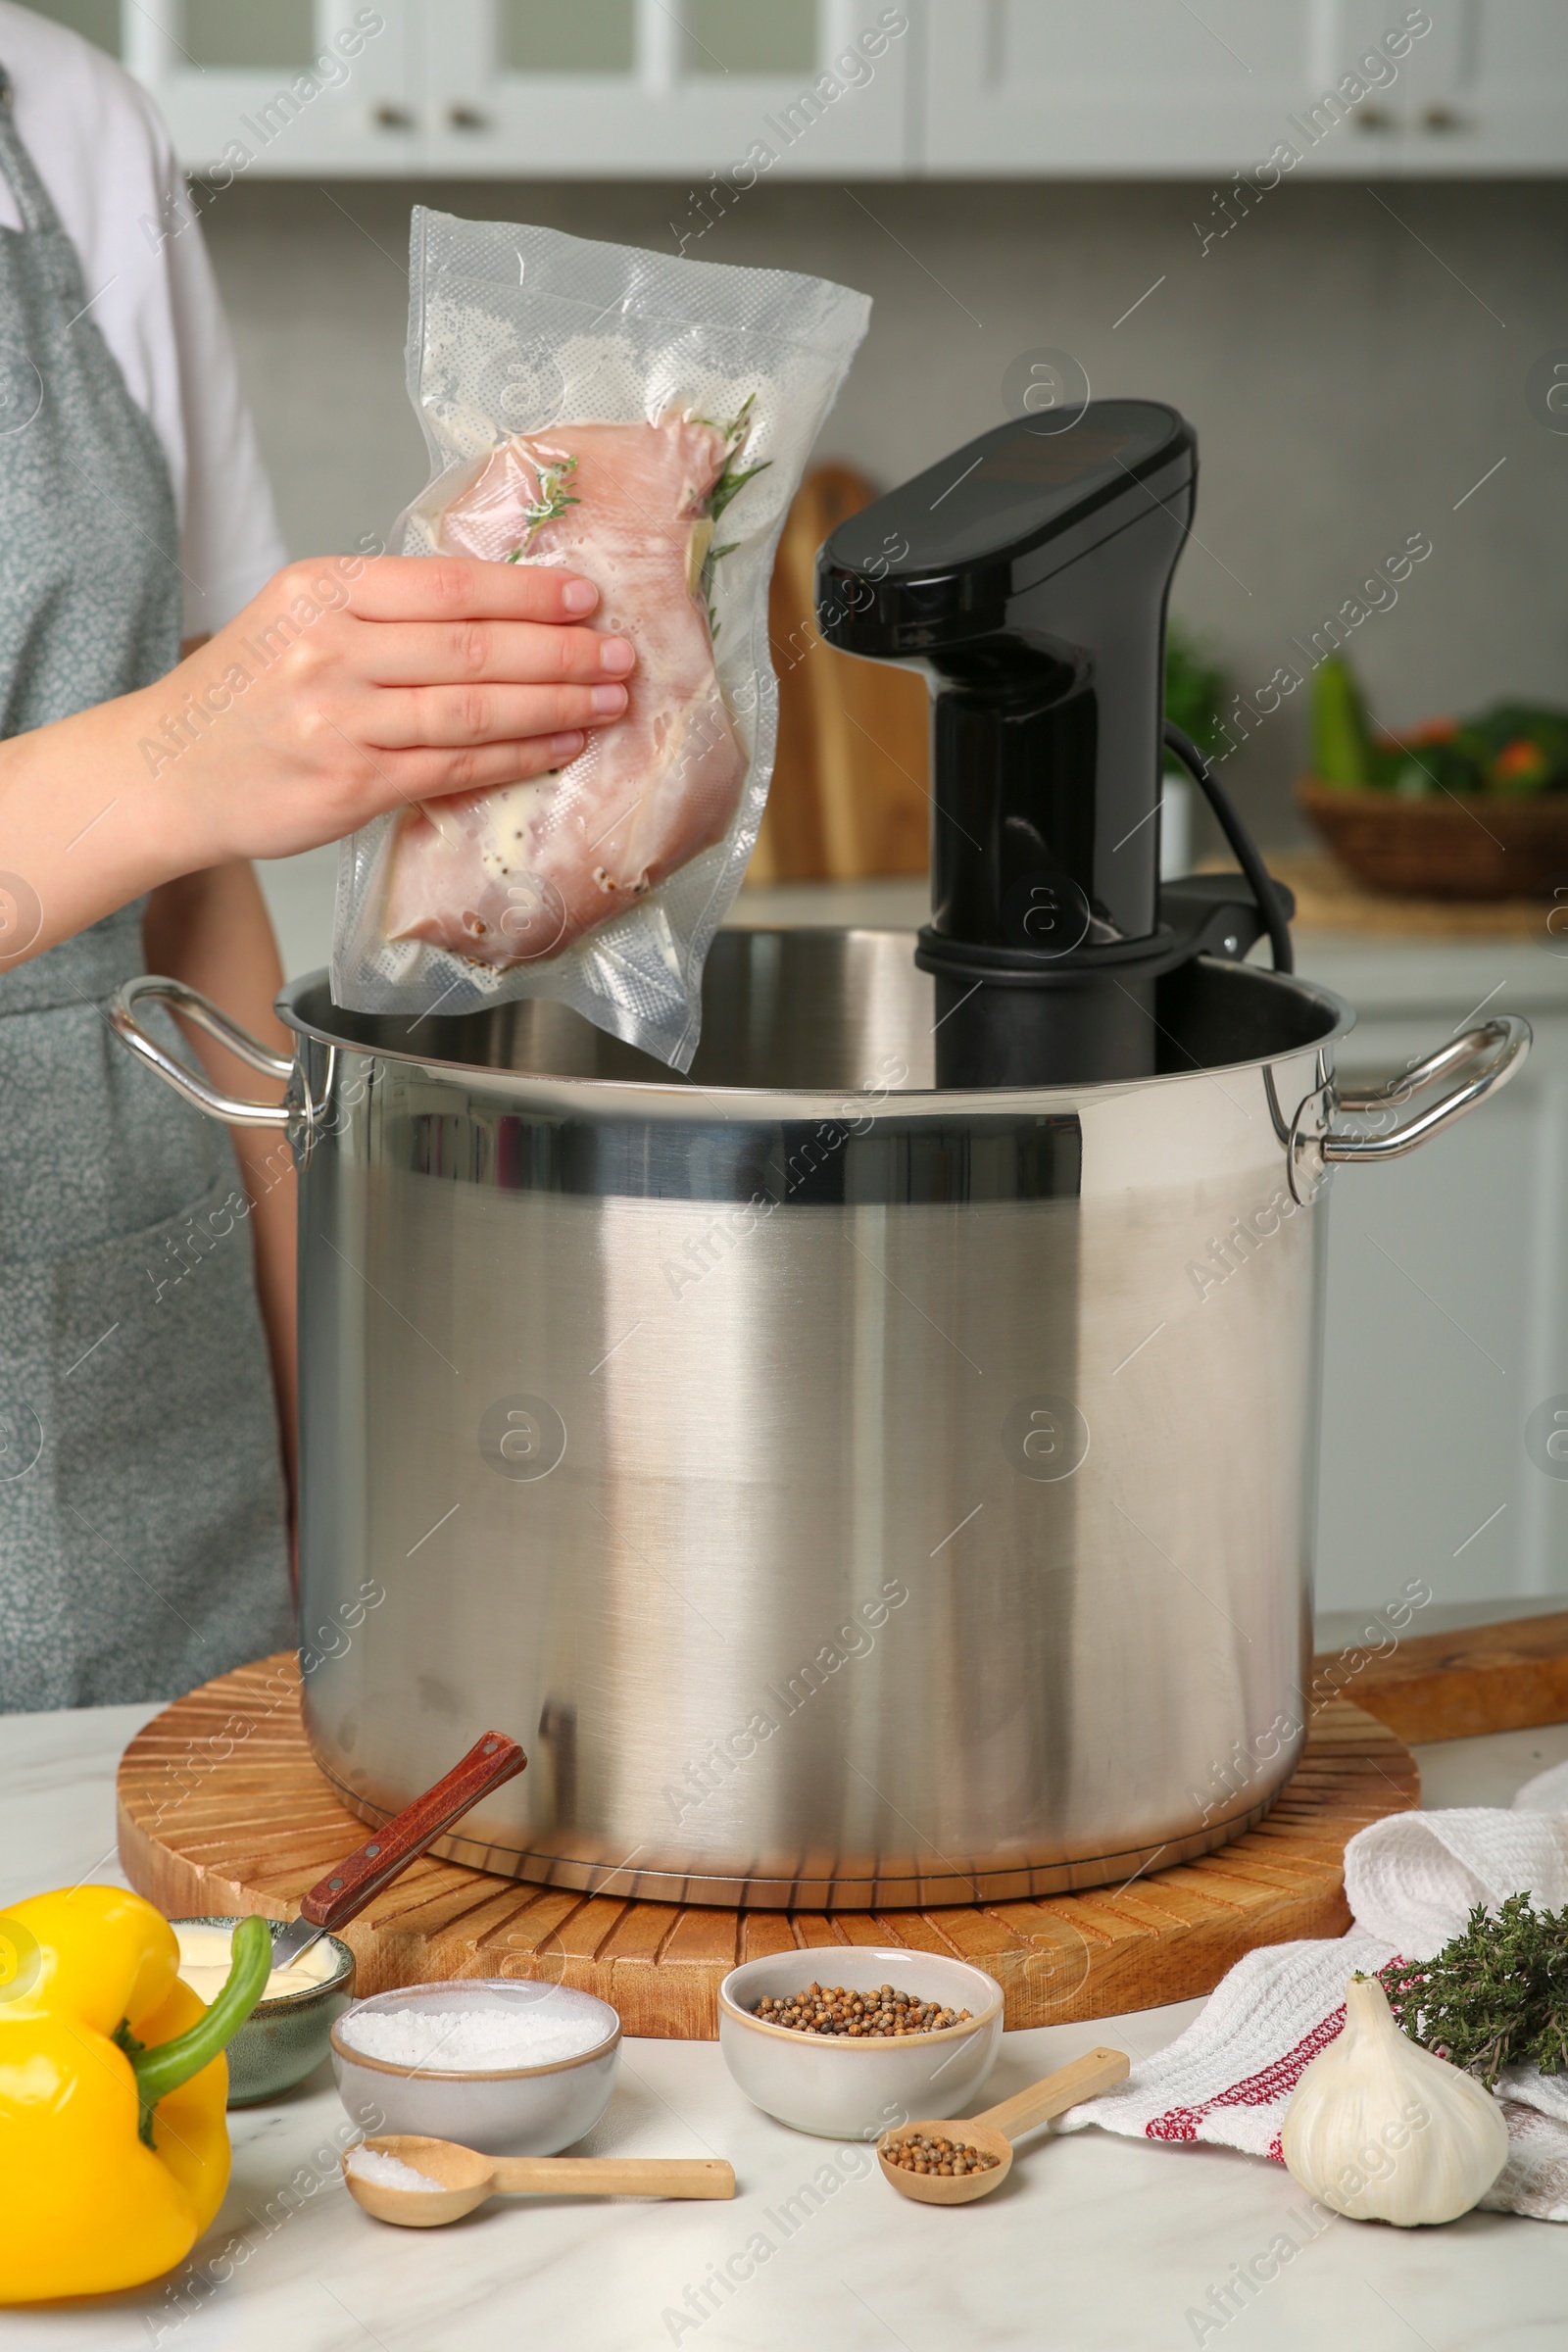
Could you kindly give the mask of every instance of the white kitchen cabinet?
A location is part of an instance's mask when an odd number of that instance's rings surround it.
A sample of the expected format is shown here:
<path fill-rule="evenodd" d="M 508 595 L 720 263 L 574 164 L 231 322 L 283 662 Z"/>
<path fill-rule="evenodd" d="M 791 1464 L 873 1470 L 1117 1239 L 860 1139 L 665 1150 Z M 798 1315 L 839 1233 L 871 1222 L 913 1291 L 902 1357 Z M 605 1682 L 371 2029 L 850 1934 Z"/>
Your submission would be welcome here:
<path fill-rule="evenodd" d="M 1536 1032 L 1530 1059 L 1505 1091 L 1421 1150 L 1382 1166 L 1338 1168 L 1330 1189 L 1322 1439 L 1316 1552 L 1318 1608 L 1374 1607 L 1418 1575 L 1440 1601 L 1568 1593 L 1568 1464 L 1561 1440 L 1550 1446 L 1552 1409 L 1568 1410 L 1568 958 L 1553 954 L 1543 931 L 1542 945 L 1351 946 L 1303 935 L 1297 944 L 1303 971 L 1349 998 L 1361 1014 L 1337 1062 L 1354 1082 L 1395 1072 L 1490 1011 L 1523 1012 Z M 1536 1413 L 1548 1424 L 1527 1443 Z"/>
<path fill-rule="evenodd" d="M 868 0 L 435 0 L 424 19 L 425 65 L 420 95 L 424 165 L 441 172 L 692 175 L 698 183 L 671 225 L 693 245 L 710 223 L 763 174 L 901 174 L 906 167 L 907 32 L 896 29 L 905 13 Z"/>
<path fill-rule="evenodd" d="M 1200 11 L 1181 0 L 930 0 L 921 22 L 926 36 L 919 167 L 928 173 L 1121 177 L 1250 172 L 1282 147 L 1298 160 L 1286 168 L 1298 175 L 1454 174 L 1568 170 L 1568 9 L 1561 0 L 1429 0 L 1409 11 L 1402 0 L 1206 0 Z M 1430 29 L 1409 34 L 1409 16 L 1429 19 Z M 1360 61 L 1382 48 L 1382 61 L 1359 73 Z"/>
<path fill-rule="evenodd" d="M 1323 101 L 1405 15 L 1389 0 L 1323 0 L 1313 55 L 1309 98 L 1296 114 L 1306 138 L 1296 138 L 1307 172 L 1363 178 L 1394 172 L 1421 176 L 1562 171 L 1568 163 L 1568 10 L 1560 0 L 1426 0 L 1433 29 L 1412 42 L 1393 82 L 1348 105 L 1342 120 L 1330 129 Z"/>
<path fill-rule="evenodd" d="M 1296 176 L 1454 175 L 1568 171 L 1568 0 L 35 0 L 39 6 L 120 52 L 160 100 L 190 170 L 220 164 L 264 175 L 667 176 L 693 183 L 678 197 L 671 241 L 686 251 L 753 176 L 1201 176 L 1226 184 L 1288 148 Z M 1362 74 L 1361 60 L 1394 40 L 1401 54 Z M 339 47 L 379 22 L 351 61 Z M 1431 24 L 1403 45 L 1410 13 Z M 333 87 L 310 70 L 324 55 Z"/>
<path fill-rule="evenodd" d="M 922 18 L 927 43 L 921 161 L 927 172 L 1055 176 L 1223 172 L 1268 153 L 1305 85 L 1309 8 L 1289 0 L 1204 0 L 1200 18 L 1169 0 L 939 0 Z"/>
<path fill-rule="evenodd" d="M 236 5 L 236 0 L 122 0 L 122 59 L 157 99 L 186 169 L 222 185 L 232 176 L 402 174 L 419 168 L 419 128 L 411 94 L 417 71 L 418 21 L 410 0 L 269 0 L 266 6 Z"/>
<path fill-rule="evenodd" d="M 762 175 L 902 173 L 907 165 L 907 16 L 875 0 L 122 0 L 122 57 L 160 101 L 185 165 L 200 175 L 224 161 L 253 174 L 633 175 L 695 177 L 671 227 L 694 245 L 712 220 Z M 55 12 L 71 22 L 95 0 L 56 0 Z"/>

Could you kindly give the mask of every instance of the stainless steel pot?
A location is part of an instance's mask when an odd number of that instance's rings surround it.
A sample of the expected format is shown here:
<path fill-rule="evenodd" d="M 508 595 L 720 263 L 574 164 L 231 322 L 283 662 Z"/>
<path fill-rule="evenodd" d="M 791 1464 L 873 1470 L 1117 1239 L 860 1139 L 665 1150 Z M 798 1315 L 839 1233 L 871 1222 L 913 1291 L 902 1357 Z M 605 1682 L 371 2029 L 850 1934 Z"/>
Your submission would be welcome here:
<path fill-rule="evenodd" d="M 300 1173 L 303 1501 L 301 1582 L 307 1725 L 320 1768 L 366 1820 L 398 1810 L 484 1725 L 514 1732 L 533 1763 L 438 1850 L 531 1882 L 702 1903 L 855 1907 L 962 1902 L 1091 1886 L 1216 1847 L 1257 1820 L 1292 1771 L 1302 1740 L 1325 1166 L 1406 1152 L 1505 1082 L 1529 1047 L 1523 1021 L 1490 1020 L 1374 1096 L 1335 1094 L 1332 1050 L 1352 1016 L 1323 989 L 1204 959 L 1159 983 L 1163 1073 L 1135 1083 L 1023 1094 L 934 1092 L 932 985 L 899 932 L 722 932 L 708 961 L 702 1053 L 686 1082 L 549 1003 L 410 1021 L 335 1010 L 322 974 L 290 985 L 279 1009 L 300 1040 L 293 1065 L 243 1040 L 250 1060 L 292 1081 L 283 1109 L 220 1097 L 138 1026 L 138 1005 L 159 998 L 235 1043 L 233 1025 L 175 982 L 132 982 L 114 1016 L 124 1040 L 214 1116 L 288 1128 Z"/>

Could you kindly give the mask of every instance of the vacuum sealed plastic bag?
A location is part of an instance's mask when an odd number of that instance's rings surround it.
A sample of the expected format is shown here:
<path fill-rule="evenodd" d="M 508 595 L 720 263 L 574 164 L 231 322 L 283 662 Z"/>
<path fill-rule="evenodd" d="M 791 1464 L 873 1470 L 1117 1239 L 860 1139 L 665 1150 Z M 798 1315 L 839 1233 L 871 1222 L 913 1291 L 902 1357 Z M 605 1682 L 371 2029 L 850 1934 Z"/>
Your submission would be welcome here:
<path fill-rule="evenodd" d="M 868 298 L 820 279 L 679 260 L 539 229 L 464 220 L 418 208 L 413 221 L 409 386 L 431 451 L 432 481 L 399 521 L 400 550 L 569 566 L 601 589 L 591 626 L 629 637 L 638 652 L 626 711 L 564 769 L 505 788 L 443 798 L 381 817 L 342 846 L 332 970 L 334 1002 L 356 1010 L 446 1015 L 523 996 L 548 996 L 682 1070 L 698 1045 L 702 963 L 754 850 L 773 760 L 777 695 L 766 643 L 767 595 L 774 546 L 806 458 L 868 321 Z"/>

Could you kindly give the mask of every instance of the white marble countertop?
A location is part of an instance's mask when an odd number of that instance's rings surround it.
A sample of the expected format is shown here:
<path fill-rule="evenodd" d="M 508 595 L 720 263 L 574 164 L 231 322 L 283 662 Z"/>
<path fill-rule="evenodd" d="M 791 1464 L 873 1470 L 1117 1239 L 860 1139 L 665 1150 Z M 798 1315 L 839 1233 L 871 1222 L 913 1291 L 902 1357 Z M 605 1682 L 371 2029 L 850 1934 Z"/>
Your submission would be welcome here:
<path fill-rule="evenodd" d="M 590 2151 L 730 2158 L 741 2187 L 733 2204 L 501 2202 L 443 2231 L 404 2232 L 375 2224 L 350 2201 L 336 2166 L 346 2122 L 325 2070 L 287 2100 L 233 2114 L 234 2173 L 220 2220 L 177 2273 L 133 2293 L 5 2313 L 4 2352 L 176 2346 L 178 2352 L 652 2352 L 674 2343 L 708 2352 L 967 2352 L 976 2345 L 1120 2352 L 1216 2342 L 1276 2352 L 1560 2352 L 1568 2336 L 1562 2282 L 1568 2239 L 1552 2226 L 1483 2213 L 1431 2232 L 1334 2222 L 1225 2326 L 1190 2318 L 1236 2266 L 1266 2250 L 1303 2195 L 1282 2168 L 1216 2148 L 1156 2146 L 1098 2132 L 1035 2135 L 998 2194 L 970 2208 L 937 2211 L 899 2199 L 857 2149 L 844 2151 L 832 2195 L 799 2199 L 792 2229 L 781 2210 L 839 2151 L 771 2123 L 733 2087 L 714 2044 L 626 2040 L 617 2090 Z M 154 1709 L 142 1706 L 0 1718 L 0 1904 L 77 1880 L 119 1881 L 113 1828 L 113 1776 L 122 1745 Z M 1568 1756 L 1568 1726 L 1422 1750 L 1431 1797 L 1443 1802 L 1504 1801 L 1526 1777 Z M 1145 2054 L 1171 2038 L 1200 2006 L 1192 2003 L 1091 2024 L 1007 2034 L 985 2099 L 999 2100 L 1098 2041 Z M 761 2232 L 771 2251 L 699 2321 L 686 2297 Z"/>

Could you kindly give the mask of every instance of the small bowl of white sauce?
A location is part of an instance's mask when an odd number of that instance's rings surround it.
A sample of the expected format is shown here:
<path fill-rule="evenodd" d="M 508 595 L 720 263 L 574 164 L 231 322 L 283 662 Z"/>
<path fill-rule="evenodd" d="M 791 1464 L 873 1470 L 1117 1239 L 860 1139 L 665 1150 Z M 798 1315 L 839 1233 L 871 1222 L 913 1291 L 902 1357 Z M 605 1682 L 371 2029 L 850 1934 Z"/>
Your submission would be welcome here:
<path fill-rule="evenodd" d="M 274 2099 L 304 2081 L 328 2055 L 330 2028 L 352 2001 L 355 1960 L 349 1945 L 325 1934 L 295 1960 L 272 1971 L 258 2005 L 227 2046 L 230 2108 Z M 233 1918 L 207 1916 L 171 1921 L 180 1947 L 179 1977 L 203 2001 L 210 2003 L 227 1981 L 232 1957 Z M 290 1922 L 268 1922 L 276 1937 Z"/>
<path fill-rule="evenodd" d="M 331 2026 L 330 2043 L 340 2097 L 350 2117 L 369 2134 L 402 2133 L 448 2140 L 490 2154 L 554 2155 L 583 2139 L 600 2121 L 614 2087 L 622 2024 L 614 2007 L 577 1988 L 514 1979 L 446 1981 L 400 1987 L 357 2003 Z"/>

